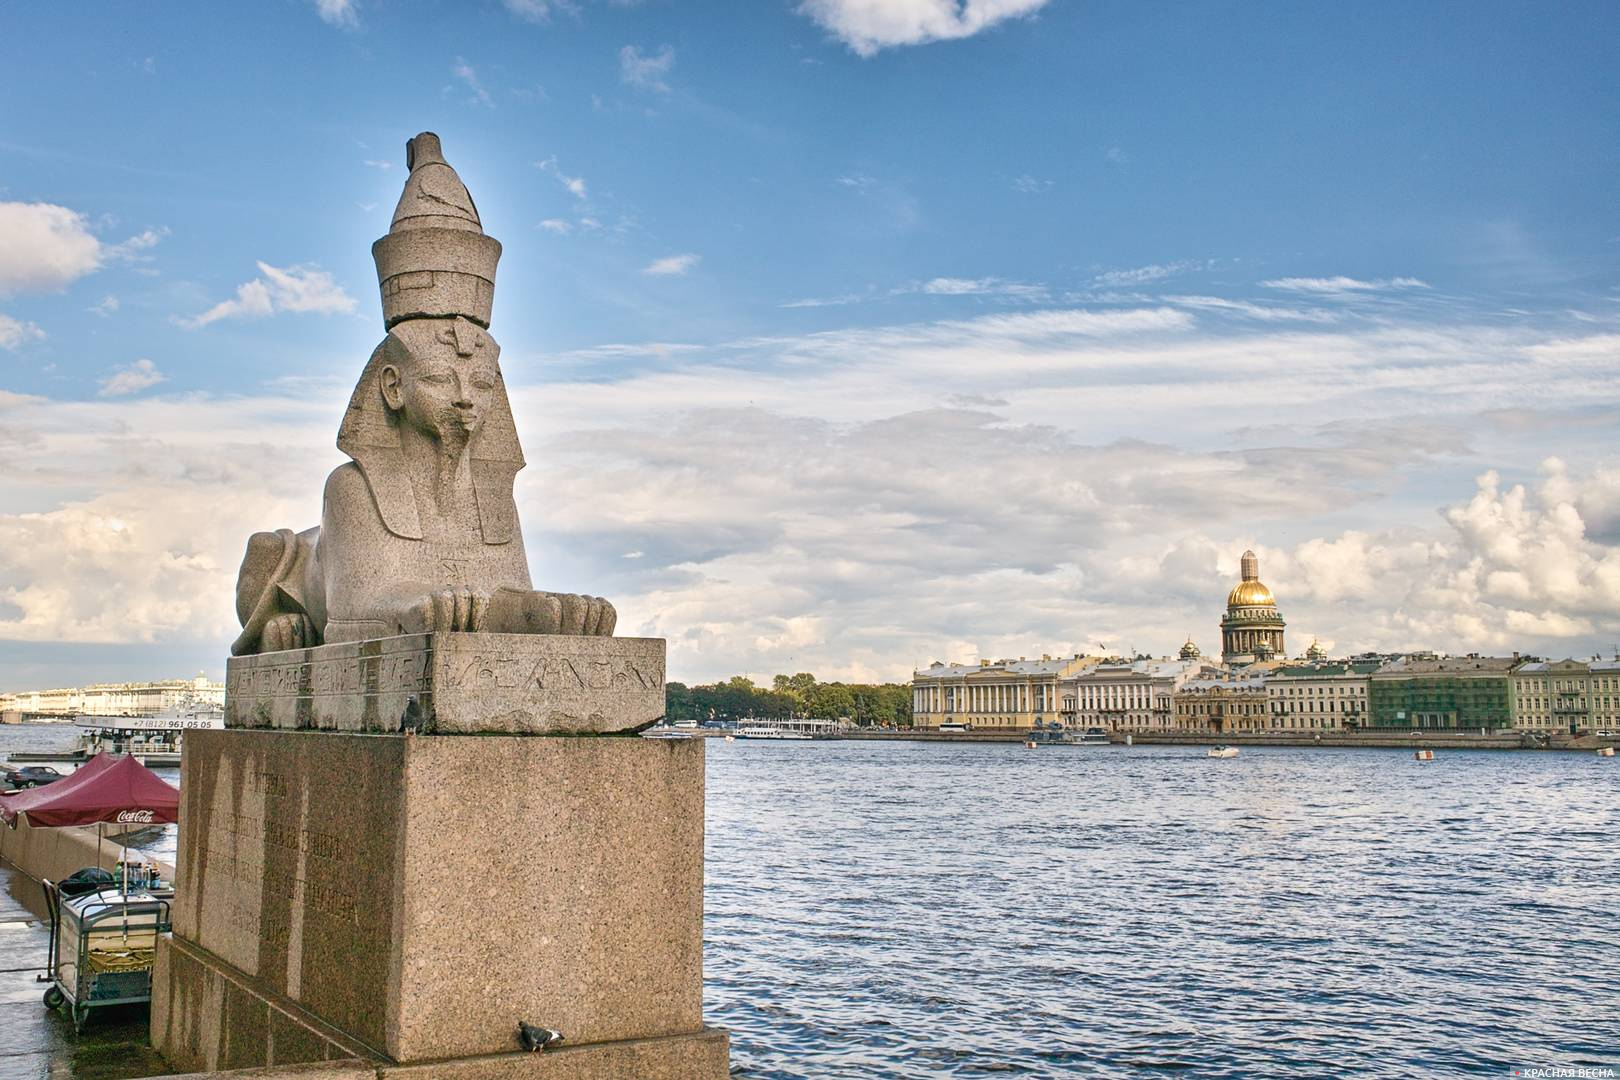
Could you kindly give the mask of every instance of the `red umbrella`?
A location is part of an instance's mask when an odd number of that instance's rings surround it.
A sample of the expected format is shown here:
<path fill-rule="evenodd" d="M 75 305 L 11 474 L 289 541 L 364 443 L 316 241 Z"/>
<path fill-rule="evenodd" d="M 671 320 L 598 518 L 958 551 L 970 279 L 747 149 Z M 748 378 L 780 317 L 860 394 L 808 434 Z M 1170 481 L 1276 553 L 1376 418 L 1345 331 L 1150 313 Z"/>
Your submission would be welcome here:
<path fill-rule="evenodd" d="M 137 826 L 178 822 L 179 791 L 133 757 L 99 754 L 69 777 L 48 785 L 0 797 L 0 817 L 13 828 L 19 815 L 24 815 L 32 827 L 53 827 L 113 823 Z"/>

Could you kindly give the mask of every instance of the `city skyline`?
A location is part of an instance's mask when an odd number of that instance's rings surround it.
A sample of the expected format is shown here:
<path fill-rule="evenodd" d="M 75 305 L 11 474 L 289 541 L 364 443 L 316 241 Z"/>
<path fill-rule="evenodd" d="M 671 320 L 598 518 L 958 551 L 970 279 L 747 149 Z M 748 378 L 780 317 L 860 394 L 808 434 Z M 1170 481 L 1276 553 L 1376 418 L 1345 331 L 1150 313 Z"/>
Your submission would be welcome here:
<path fill-rule="evenodd" d="M 1221 603 L 1250 547 L 1286 615 L 1292 654 L 1316 638 L 1334 655 L 1407 649 L 1609 656 L 1620 639 L 1620 214 L 1612 200 L 1620 127 L 1607 82 L 1620 21 L 1611 5 L 1453 11 L 1176 9 L 1064 2 L 726 7 L 500 2 L 454 8 L 324 0 L 241 12 L 191 5 L 156 17 L 38 8 L 7 11 L 0 202 L 0 690 L 222 670 L 241 545 L 264 521 L 312 521 L 347 391 L 382 331 L 368 246 L 386 230 L 409 136 L 435 129 L 506 249 L 493 321 L 529 465 L 516 486 L 537 586 L 609 596 L 625 635 L 668 636 L 671 676 L 689 681 L 799 671 L 854 681 L 902 680 L 933 658 L 1173 650 L 1187 635 L 1216 654 Z M 73 41 L 82 65 L 26 43 Z"/>

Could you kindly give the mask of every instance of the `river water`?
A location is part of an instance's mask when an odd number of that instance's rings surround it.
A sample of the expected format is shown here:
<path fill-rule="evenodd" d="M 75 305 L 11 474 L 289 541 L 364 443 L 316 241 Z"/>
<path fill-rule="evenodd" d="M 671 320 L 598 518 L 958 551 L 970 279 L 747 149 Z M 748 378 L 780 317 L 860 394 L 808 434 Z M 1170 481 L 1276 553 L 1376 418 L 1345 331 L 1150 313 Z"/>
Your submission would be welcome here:
<path fill-rule="evenodd" d="M 1270 1077 L 1510 1075 L 1513 1068 L 1620 1064 L 1620 761 L 1585 753 L 1441 752 L 1428 764 L 1403 751 L 1316 749 L 1244 750 L 1236 760 L 1209 760 L 1200 748 L 1039 748 L 878 743 L 709 742 L 705 1015 L 733 1032 L 733 1061 L 751 1077 L 1125 1076 Z"/>
<path fill-rule="evenodd" d="M 1245 749 L 1236 760 L 1209 760 L 1199 748 L 1083 748 L 848 742 L 708 741 L 705 1018 L 732 1031 L 732 1064 L 747 1078 L 1100 1077 L 1286 1077 L 1508 1075 L 1516 1069 L 1620 1065 L 1620 761 L 1589 754 L 1443 751 L 1426 764 L 1399 750 Z M 72 728 L 0 728 L 0 751 L 66 745 Z M 172 833 L 153 838 L 154 850 L 172 858 Z"/>

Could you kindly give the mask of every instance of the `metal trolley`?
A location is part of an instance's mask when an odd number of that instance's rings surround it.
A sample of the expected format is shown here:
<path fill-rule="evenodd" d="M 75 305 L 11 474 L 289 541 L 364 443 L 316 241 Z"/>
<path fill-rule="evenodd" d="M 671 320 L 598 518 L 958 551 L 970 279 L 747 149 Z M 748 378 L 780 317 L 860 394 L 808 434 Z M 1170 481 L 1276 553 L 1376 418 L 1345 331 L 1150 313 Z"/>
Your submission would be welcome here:
<path fill-rule="evenodd" d="M 141 891 L 124 891 L 110 884 L 75 896 L 48 881 L 44 883 L 52 924 L 47 970 L 51 984 L 44 993 L 44 1003 L 49 1009 L 69 1006 L 76 1031 L 83 1032 L 93 1008 L 150 1002 L 152 973 L 157 937 L 171 929 L 170 901 Z"/>

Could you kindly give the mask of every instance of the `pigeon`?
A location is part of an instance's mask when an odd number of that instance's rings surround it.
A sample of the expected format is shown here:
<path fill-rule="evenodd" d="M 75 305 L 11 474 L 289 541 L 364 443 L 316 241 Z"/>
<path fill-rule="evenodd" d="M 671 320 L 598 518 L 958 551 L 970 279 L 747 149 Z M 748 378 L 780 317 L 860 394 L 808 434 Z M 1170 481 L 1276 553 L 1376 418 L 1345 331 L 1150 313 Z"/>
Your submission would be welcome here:
<path fill-rule="evenodd" d="M 561 1032 L 549 1028 L 533 1025 L 520 1021 L 518 1026 L 520 1042 L 524 1049 L 531 1052 L 539 1052 L 550 1048 L 562 1042 L 564 1037 Z"/>

